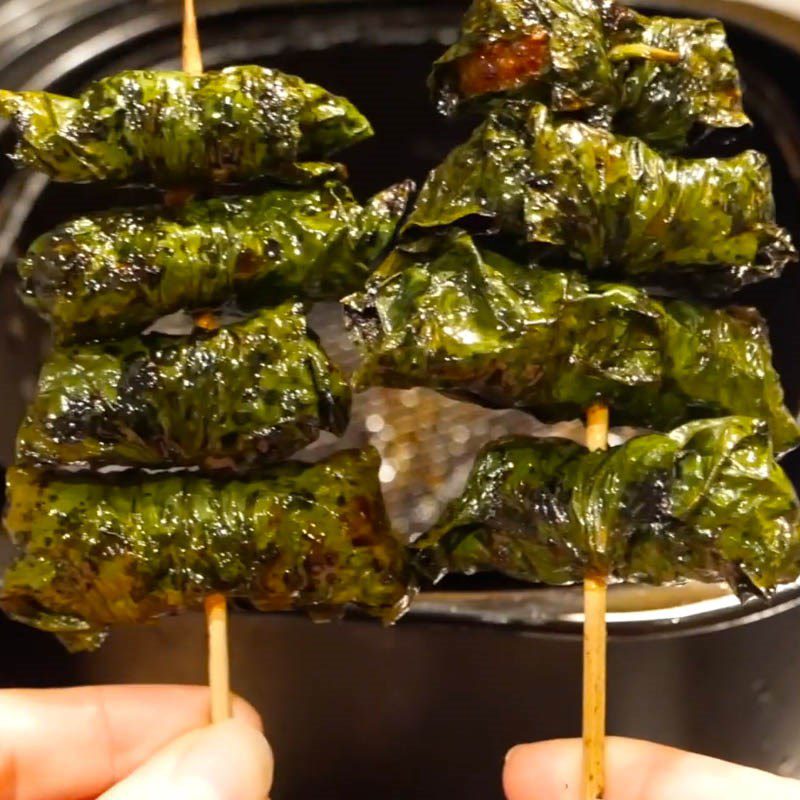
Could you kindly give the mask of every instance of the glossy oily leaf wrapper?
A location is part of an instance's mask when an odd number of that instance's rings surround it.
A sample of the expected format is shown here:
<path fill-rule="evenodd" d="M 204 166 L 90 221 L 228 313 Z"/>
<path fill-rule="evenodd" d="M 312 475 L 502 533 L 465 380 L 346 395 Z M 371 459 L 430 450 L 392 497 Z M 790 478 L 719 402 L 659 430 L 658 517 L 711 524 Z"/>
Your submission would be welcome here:
<path fill-rule="evenodd" d="M 314 335 L 308 330 L 301 305 L 289 303 L 275 309 L 261 311 L 250 319 L 212 331 L 199 331 L 188 337 L 161 336 L 134 337 L 113 342 L 55 348 L 42 370 L 37 391 L 18 434 L 16 455 L 19 463 L 55 465 L 81 464 L 156 467 L 201 465 L 212 468 L 220 458 L 238 463 L 281 460 L 316 440 L 323 429 L 342 435 L 349 420 L 350 394 L 348 383 L 328 358 Z"/>
<path fill-rule="evenodd" d="M 54 180 L 70 182 L 106 181 L 173 187 L 242 182 L 266 176 L 298 183 L 339 170 L 335 165 L 296 163 L 324 159 L 372 135 L 370 124 L 351 103 L 297 77 L 257 66 L 237 66 L 200 75 L 166 71 L 128 71 L 96 81 L 76 99 L 47 93 L 0 91 L 0 114 L 13 120 L 20 137 L 14 156 L 17 163 L 45 173 Z"/>
<path fill-rule="evenodd" d="M 366 291 L 344 300 L 349 326 L 364 356 L 355 378 L 359 390 L 373 385 L 400 388 L 425 387 L 491 407 L 526 409 L 547 423 L 580 417 L 599 399 L 611 406 L 614 423 L 667 430 L 694 418 L 739 414 L 767 420 L 777 453 L 785 452 L 800 443 L 800 428 L 785 406 L 781 384 L 774 367 L 765 324 L 755 310 L 740 308 L 717 310 L 678 300 L 659 300 L 627 285 L 588 283 L 581 273 L 519 265 L 490 251 L 479 249 L 467 234 L 453 234 L 416 243 L 413 249 L 397 249 L 371 278 Z"/>
<path fill-rule="evenodd" d="M 509 98 L 542 101 L 557 112 L 581 114 L 595 124 L 608 126 L 643 139 L 662 150 L 683 149 L 695 133 L 711 128 L 738 128 L 750 122 L 743 111 L 740 78 L 721 22 L 711 19 L 680 19 L 660 16 L 646 17 L 607 0 L 474 0 L 464 19 L 459 39 L 435 65 L 430 84 L 440 109 L 449 114 L 462 106 L 485 111 Z"/>
<path fill-rule="evenodd" d="M 179 310 L 213 307 L 233 297 L 246 306 L 277 304 L 289 298 L 311 301 L 334 301 L 364 285 L 366 277 L 388 248 L 408 201 L 412 184 L 401 184 L 380 193 L 362 208 L 343 184 L 334 181 L 317 188 L 275 188 L 259 196 L 191 202 L 177 209 L 153 206 L 95 214 L 73 220 L 38 238 L 18 265 L 24 300 L 51 321 L 56 338 L 61 341 L 104 339 L 143 329 L 161 317 Z"/>
<path fill-rule="evenodd" d="M 592 453 L 569 440 L 510 437 L 491 444 L 479 454 L 463 494 L 448 506 L 435 526 L 415 543 L 421 565 L 434 578 L 449 572 L 468 573 L 495 571 L 526 581 L 555 585 L 581 582 L 588 573 L 607 574 L 617 580 L 666 584 L 685 579 L 709 582 L 728 581 L 739 593 L 766 592 L 800 577 L 800 506 L 791 481 L 774 460 L 766 429 L 760 422 L 743 416 L 693 422 L 668 434 L 648 434 L 605 452 Z"/>
<path fill-rule="evenodd" d="M 534 257 L 571 258 L 590 271 L 606 271 L 640 283 L 670 285 L 687 283 L 704 294 L 726 293 L 757 281 L 778 276 L 796 254 L 788 232 L 776 225 L 770 166 L 765 156 L 752 150 L 727 159 L 666 159 L 637 139 L 621 137 L 583 123 L 554 121 L 545 106 L 509 106 L 480 125 L 468 142 L 456 148 L 428 178 L 407 227 L 423 231 L 454 224 L 507 233 L 528 246 Z"/>
<path fill-rule="evenodd" d="M 409 600 L 409 575 L 404 548 L 392 536 L 378 482 L 379 455 L 371 450 L 343 452 L 317 464 L 286 463 L 244 480 L 202 478 L 195 474 L 51 475 L 37 469 L 15 467 L 8 471 L 5 528 L 22 552 L 6 573 L 0 592 L 0 605 L 11 617 L 60 636 L 71 650 L 98 647 L 109 626 L 147 622 L 166 614 L 202 607 L 203 598 L 218 593 L 250 601 L 260 611 L 306 610 L 330 618 L 350 604 L 391 622 L 405 610 Z"/>

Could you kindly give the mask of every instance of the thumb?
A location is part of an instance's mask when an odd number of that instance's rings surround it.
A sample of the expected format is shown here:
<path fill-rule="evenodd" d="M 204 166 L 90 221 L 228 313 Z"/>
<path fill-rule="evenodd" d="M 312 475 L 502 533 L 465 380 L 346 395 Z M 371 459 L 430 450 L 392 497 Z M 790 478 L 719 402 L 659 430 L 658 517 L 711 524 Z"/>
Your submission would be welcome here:
<path fill-rule="evenodd" d="M 235 718 L 220 724 L 193 731 L 174 741 L 163 749 L 130 776 L 101 796 L 100 800 L 140 800 L 144 797 L 177 800 L 265 800 L 271 787 L 273 772 L 272 752 L 264 737 L 255 729 Z"/>
<path fill-rule="evenodd" d="M 607 740 L 607 800 L 704 800 L 722 798 L 729 800 L 751 800 L 756 797 L 772 800 L 800 800 L 800 783 L 745 767 L 647 742 L 612 737 Z M 546 742 L 516 747 L 507 756 L 504 772 L 504 787 L 508 800 L 577 800 L 581 795 L 581 770 L 582 754 L 581 741 L 576 739 Z"/>

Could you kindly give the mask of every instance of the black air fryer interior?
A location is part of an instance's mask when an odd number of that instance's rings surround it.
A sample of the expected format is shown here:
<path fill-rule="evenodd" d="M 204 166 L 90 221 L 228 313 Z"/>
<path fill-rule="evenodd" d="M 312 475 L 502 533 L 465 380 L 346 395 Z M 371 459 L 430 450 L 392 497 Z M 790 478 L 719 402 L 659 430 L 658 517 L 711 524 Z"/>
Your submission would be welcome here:
<path fill-rule="evenodd" d="M 278 786 L 272 798 L 479 798 L 500 797 L 499 774 L 503 751 L 517 741 L 575 734 L 579 729 L 579 646 L 573 641 L 535 638 L 508 630 L 409 622 L 389 631 L 358 622 L 318 628 L 296 618 L 236 616 L 232 624 L 235 688 L 261 708 L 278 757 Z M 453 1 L 296 3 L 199 2 L 210 15 L 201 27 L 207 67 L 247 61 L 277 66 L 351 97 L 375 124 L 375 139 L 345 154 L 356 192 L 362 196 L 408 176 L 418 180 L 469 132 L 472 122 L 448 123 L 433 112 L 424 87 L 429 65 L 450 38 L 465 3 Z M 777 770 L 800 774 L 794 755 L 800 745 L 800 706 L 791 665 L 800 660 L 799 611 L 794 611 L 759 625 L 686 640 L 620 642 L 611 647 L 610 725 L 613 732 L 658 739 Z M 75 92 L 88 80 L 127 67 L 178 66 L 178 1 L 32 0 L 28 3 L 0 2 L 0 85 L 18 88 L 31 83 L 65 93 Z M 83 211 L 137 202 L 153 195 L 104 187 L 42 186 L 14 173 L 5 159 L 0 165 L 0 246 L 9 245 L 6 270 L 0 277 L 0 384 L 4 405 L 0 428 L 0 460 L 6 465 L 25 397 L 31 390 L 46 343 L 44 327 L 22 308 L 14 293 L 13 256 L 41 231 Z M 203 681 L 203 637 L 199 618 L 185 617 L 152 629 L 119 632 L 97 656 L 69 657 L 47 637 L 3 621 L 0 632 L 4 655 L 0 685 L 45 685 L 103 681 Z M 800 239 L 800 100 L 796 86 L 800 54 L 730 24 L 730 37 L 746 79 L 748 108 L 756 123 L 754 131 L 725 142 L 719 137 L 698 147 L 718 153 L 753 146 L 771 155 L 780 218 Z M 784 279 L 749 289 L 740 300 L 760 307 L 771 325 L 777 366 L 783 376 L 791 409 L 800 410 L 799 328 L 800 272 L 791 267 Z M 800 484 L 800 455 L 794 453 L 784 464 Z M 496 588 L 494 581 L 453 583 L 467 590 Z M 7 131 L 1 143 L 5 151 L 12 140 Z"/>

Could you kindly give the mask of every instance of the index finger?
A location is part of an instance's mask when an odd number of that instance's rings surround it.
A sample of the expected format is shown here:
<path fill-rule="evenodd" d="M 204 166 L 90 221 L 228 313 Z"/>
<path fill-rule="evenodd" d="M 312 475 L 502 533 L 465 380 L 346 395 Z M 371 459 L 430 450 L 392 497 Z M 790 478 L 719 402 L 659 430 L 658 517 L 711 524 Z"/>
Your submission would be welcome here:
<path fill-rule="evenodd" d="M 604 800 L 708 800 L 713 797 L 728 800 L 751 800 L 761 796 L 773 800 L 800 800 L 800 786 L 797 782 L 745 767 L 651 743 L 628 739 L 610 738 L 607 743 L 607 789 Z M 580 740 L 561 740 L 521 746 L 509 752 L 504 771 L 504 786 L 508 800 L 582 800 L 581 785 L 582 744 Z"/>
<path fill-rule="evenodd" d="M 125 777 L 172 740 L 189 731 L 209 724 L 209 690 L 204 687 L 174 686 L 103 686 L 56 690 L 0 690 L 0 800 L 15 798 L 22 800 L 80 800 L 97 796 Z M 260 729 L 261 725 L 257 712 L 242 700 L 235 700 L 233 715 Z"/>

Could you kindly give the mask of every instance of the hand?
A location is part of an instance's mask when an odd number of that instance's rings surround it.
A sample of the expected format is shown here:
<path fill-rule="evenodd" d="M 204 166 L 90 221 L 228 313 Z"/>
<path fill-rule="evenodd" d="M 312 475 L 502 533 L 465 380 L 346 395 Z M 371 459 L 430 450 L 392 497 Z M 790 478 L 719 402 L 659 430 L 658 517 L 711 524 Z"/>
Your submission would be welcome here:
<path fill-rule="evenodd" d="M 208 726 L 209 689 L 197 687 L 137 686 L 112 686 L 57 690 L 27 691 L 0 691 L 0 800 L 143 800 L 265 800 L 271 785 L 273 765 L 271 751 L 262 734 L 258 713 L 240 699 L 234 702 L 234 719 L 216 726 Z"/>
<path fill-rule="evenodd" d="M 774 800 L 800 800 L 800 783 L 756 770 L 646 742 L 613 738 L 608 740 L 606 800 L 754 800 L 759 797 Z M 504 773 L 504 786 L 508 800 L 579 800 L 582 752 L 580 740 L 562 740 L 521 746 L 511 750 L 507 757 Z"/>

